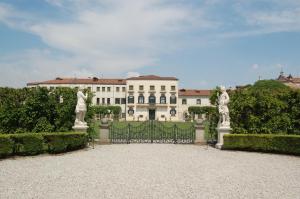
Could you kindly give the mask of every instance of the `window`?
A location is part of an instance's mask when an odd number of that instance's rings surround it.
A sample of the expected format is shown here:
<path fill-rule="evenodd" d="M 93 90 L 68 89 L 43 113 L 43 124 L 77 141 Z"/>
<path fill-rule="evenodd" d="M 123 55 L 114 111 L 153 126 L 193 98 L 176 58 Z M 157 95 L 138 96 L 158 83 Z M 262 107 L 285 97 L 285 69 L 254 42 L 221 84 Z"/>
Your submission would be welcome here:
<path fill-rule="evenodd" d="M 176 116 L 176 112 L 175 108 L 172 108 L 170 111 L 170 115 L 172 116 Z"/>
<path fill-rule="evenodd" d="M 110 104 L 110 98 L 107 98 L 107 104 Z"/>
<path fill-rule="evenodd" d="M 166 104 L 166 96 L 165 95 L 161 95 L 160 100 L 160 104 Z"/>
<path fill-rule="evenodd" d="M 175 91 L 176 90 L 176 86 L 171 86 L 171 91 Z"/>
<path fill-rule="evenodd" d="M 120 104 L 121 101 L 120 98 L 115 98 L 115 104 Z"/>
<path fill-rule="evenodd" d="M 97 98 L 97 100 L 96 104 L 99 105 L 100 103 L 100 98 Z"/>
<path fill-rule="evenodd" d="M 126 104 L 126 98 L 121 98 L 121 104 Z"/>
<path fill-rule="evenodd" d="M 129 97 L 128 95 L 128 104 L 133 104 L 134 102 L 134 96 L 130 95 Z"/>
<path fill-rule="evenodd" d="M 196 102 L 196 104 L 201 104 L 201 99 L 197 99 Z"/>
<path fill-rule="evenodd" d="M 155 86 L 151 85 L 153 86 L 150 86 L 150 91 L 154 91 L 155 90 Z"/>
<path fill-rule="evenodd" d="M 105 92 L 105 87 L 102 87 L 102 92 Z"/>
<path fill-rule="evenodd" d="M 105 98 L 102 98 L 102 104 L 105 104 Z"/>
<path fill-rule="evenodd" d="M 124 87 L 122 87 L 122 92 L 125 92 L 126 90 L 126 88 Z"/>
<path fill-rule="evenodd" d="M 120 91 L 120 87 L 116 87 L 116 92 L 119 92 Z"/>
<path fill-rule="evenodd" d="M 170 100 L 170 104 L 176 104 L 177 103 L 177 99 L 175 95 L 171 95 Z"/>
<path fill-rule="evenodd" d="M 165 91 L 166 89 L 164 88 L 167 88 L 163 85 L 162 87 L 161 85 L 161 91 Z"/>
<path fill-rule="evenodd" d="M 152 93 L 149 97 L 149 104 L 155 104 L 156 102 L 156 98 Z"/>
<path fill-rule="evenodd" d="M 139 88 L 140 91 L 143 91 L 144 90 L 144 86 L 142 85 L 140 85 Z"/>
<path fill-rule="evenodd" d="M 182 99 L 182 104 L 185 104 L 183 105 L 187 104 L 187 99 Z"/>
<path fill-rule="evenodd" d="M 140 104 L 144 104 L 144 97 L 141 93 L 138 98 L 138 103 Z"/>
<path fill-rule="evenodd" d="M 91 87 L 88 87 L 88 90 L 91 91 Z"/>
<path fill-rule="evenodd" d="M 97 92 L 100 92 L 100 87 L 97 87 Z"/>
<path fill-rule="evenodd" d="M 107 87 L 107 92 L 110 92 L 111 91 L 111 87 Z"/>
<path fill-rule="evenodd" d="M 51 85 L 50 90 L 54 90 L 55 87 L 52 87 Z"/>
<path fill-rule="evenodd" d="M 126 117 L 126 113 L 122 113 L 121 115 L 123 116 L 120 117 L 125 118 Z"/>
<path fill-rule="evenodd" d="M 130 91 L 134 90 L 134 89 L 133 85 L 129 85 L 129 89 Z"/>
<path fill-rule="evenodd" d="M 134 111 L 132 107 L 130 107 L 128 111 L 128 113 L 131 117 L 134 113 Z"/>
<path fill-rule="evenodd" d="M 80 87 L 76 87 L 74 88 L 78 90 L 79 88 Z"/>

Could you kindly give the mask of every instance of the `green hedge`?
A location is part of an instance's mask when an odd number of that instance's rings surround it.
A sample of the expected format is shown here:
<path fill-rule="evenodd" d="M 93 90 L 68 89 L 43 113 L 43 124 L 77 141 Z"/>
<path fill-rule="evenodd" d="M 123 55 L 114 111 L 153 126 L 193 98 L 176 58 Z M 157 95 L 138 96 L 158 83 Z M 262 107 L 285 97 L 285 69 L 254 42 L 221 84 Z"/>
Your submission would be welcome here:
<path fill-rule="evenodd" d="M 14 153 L 14 142 L 12 138 L 8 135 L 0 135 L 0 158 L 3 157 L 11 155 Z"/>
<path fill-rule="evenodd" d="M 87 134 L 85 133 L 62 133 L 58 134 L 48 133 L 50 134 L 45 134 L 44 137 L 46 141 L 48 144 L 48 152 L 53 153 L 57 153 L 74 150 L 85 147 L 87 142 Z"/>
<path fill-rule="evenodd" d="M 38 133 L 9 134 L 0 134 L 0 158 L 1 158 L 13 155 L 35 155 L 40 154 L 45 152 L 52 153 L 59 153 L 78 149 L 86 147 L 87 141 L 87 133 L 71 132 L 64 132 L 62 133 Z"/>
<path fill-rule="evenodd" d="M 223 149 L 234 150 L 256 151 L 267 152 L 271 152 L 287 154 L 300 155 L 300 135 L 285 135 L 263 134 L 231 134 L 229 135 L 224 135 L 224 142 Z"/>
<path fill-rule="evenodd" d="M 13 134 L 9 136 L 14 140 L 14 153 L 17 155 L 34 155 L 38 154 L 43 153 L 44 149 L 44 139 L 42 134 L 27 133 L 23 134 Z"/>

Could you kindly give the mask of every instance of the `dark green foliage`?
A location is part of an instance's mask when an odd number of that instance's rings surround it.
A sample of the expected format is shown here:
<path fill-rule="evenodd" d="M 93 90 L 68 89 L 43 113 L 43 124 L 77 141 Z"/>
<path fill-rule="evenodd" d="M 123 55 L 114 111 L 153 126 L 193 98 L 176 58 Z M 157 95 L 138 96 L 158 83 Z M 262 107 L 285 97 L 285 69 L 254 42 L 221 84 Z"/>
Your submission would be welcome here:
<path fill-rule="evenodd" d="M 113 114 L 115 119 L 119 119 L 119 117 L 121 113 L 121 107 L 119 106 L 93 106 L 93 110 L 94 114 L 100 114 L 102 116 L 109 114 Z"/>
<path fill-rule="evenodd" d="M 15 145 L 14 146 L 14 153 L 18 155 L 34 155 L 38 154 L 43 153 L 44 149 L 44 139 L 42 135 L 41 134 L 29 133 L 25 133 L 21 134 L 15 134 L 10 136 L 14 141 Z"/>
<path fill-rule="evenodd" d="M 33 130 L 32 131 L 36 133 L 43 132 L 52 132 L 54 128 L 54 126 L 50 124 L 50 122 L 48 121 L 46 117 L 42 117 L 40 118 L 39 118 Z"/>
<path fill-rule="evenodd" d="M 249 86 L 245 88 L 229 92 L 231 100 L 229 105 L 231 120 L 231 125 L 234 133 L 268 134 L 300 134 L 299 126 L 300 127 L 299 117 L 300 115 L 300 97 L 299 90 L 294 90 L 277 81 L 271 80 L 257 81 L 253 86 Z"/>
<path fill-rule="evenodd" d="M 0 158 L 8 156 L 12 154 L 13 154 L 14 150 L 14 142 L 12 138 L 8 135 L 0 135 Z"/>
<path fill-rule="evenodd" d="M 236 150 L 256 151 L 267 152 L 272 152 L 288 154 L 300 155 L 300 136 L 298 135 L 281 135 L 263 134 L 257 135 L 259 134 L 230 134 L 224 136 L 224 142 L 223 149 Z"/>
<path fill-rule="evenodd" d="M 58 88 L 53 90 L 49 90 L 46 88 L 25 88 L 21 89 L 7 88 L 0 88 L 0 132 L 5 133 L 43 132 L 62 132 L 71 130 L 75 119 L 75 107 L 77 102 L 76 89 L 66 88 Z M 86 119 L 88 122 L 93 115 L 93 112 L 90 107 L 92 95 L 89 92 L 89 98 L 87 104 L 87 114 Z"/>
<path fill-rule="evenodd" d="M 218 121 L 219 115 L 218 117 L 218 112 L 216 107 L 204 106 L 205 107 L 196 106 L 192 106 L 188 108 L 189 113 L 193 115 L 198 114 L 205 114 L 207 119 L 207 121 L 205 121 L 205 129 L 207 137 L 207 139 L 214 140 L 218 139 L 217 138 L 217 133 L 216 129 Z M 216 95 L 216 94 L 215 90 L 213 93 L 215 93 L 212 95 Z"/>
<path fill-rule="evenodd" d="M 63 133 L 52 133 L 46 134 L 44 135 L 46 142 L 48 145 L 48 152 L 51 153 L 59 153 L 73 150 L 83 148 L 86 146 L 87 140 L 87 134 L 85 133 L 76 133 L 78 132 L 70 133 L 67 132 Z"/>
<path fill-rule="evenodd" d="M 0 158 L 13 155 L 34 155 L 46 152 L 53 153 L 58 153 L 65 152 L 82 148 L 86 147 L 87 141 L 87 133 L 71 132 L 62 132 L 60 133 L 34 133 L 12 134 L 0 134 Z"/>

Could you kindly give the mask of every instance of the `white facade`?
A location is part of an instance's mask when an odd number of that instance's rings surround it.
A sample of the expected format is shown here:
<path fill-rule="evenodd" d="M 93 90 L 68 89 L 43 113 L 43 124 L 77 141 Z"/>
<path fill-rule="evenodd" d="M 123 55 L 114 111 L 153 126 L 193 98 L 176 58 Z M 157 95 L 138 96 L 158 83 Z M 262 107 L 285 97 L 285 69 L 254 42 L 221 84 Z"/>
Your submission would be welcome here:
<path fill-rule="evenodd" d="M 65 87 L 76 88 L 81 87 L 89 89 L 93 92 L 93 97 L 92 101 L 93 105 L 116 105 L 122 107 L 122 118 L 123 118 L 129 121 L 144 121 L 148 120 L 171 121 L 184 121 L 189 106 L 210 106 L 209 98 L 210 92 L 209 90 L 192 90 L 178 89 L 178 79 L 173 77 L 162 77 L 151 75 L 125 79 L 100 79 L 96 78 L 82 79 L 68 79 L 56 78 L 58 79 L 42 82 L 28 83 L 27 87 L 35 87 L 37 86 L 50 88 Z"/>
<path fill-rule="evenodd" d="M 141 121 L 152 119 L 163 121 L 176 121 L 179 119 L 177 113 L 171 115 L 172 108 L 176 113 L 178 110 L 178 80 L 155 80 L 143 80 L 126 80 L 127 88 L 127 110 L 128 108 L 126 119 L 130 121 L 136 120 Z M 134 103 L 130 102 L 130 98 L 132 95 L 134 98 Z M 175 103 L 171 103 L 171 95 L 176 101 Z"/>
<path fill-rule="evenodd" d="M 188 96 L 184 95 L 180 95 L 179 98 L 178 106 L 179 108 L 178 112 L 179 116 L 183 121 L 186 115 L 187 113 L 188 115 L 188 108 L 191 106 L 200 106 L 198 107 L 207 106 L 211 106 L 209 98 L 211 96 L 207 95 L 200 95 L 192 94 Z M 195 119 L 200 119 L 202 116 L 197 114 Z"/>

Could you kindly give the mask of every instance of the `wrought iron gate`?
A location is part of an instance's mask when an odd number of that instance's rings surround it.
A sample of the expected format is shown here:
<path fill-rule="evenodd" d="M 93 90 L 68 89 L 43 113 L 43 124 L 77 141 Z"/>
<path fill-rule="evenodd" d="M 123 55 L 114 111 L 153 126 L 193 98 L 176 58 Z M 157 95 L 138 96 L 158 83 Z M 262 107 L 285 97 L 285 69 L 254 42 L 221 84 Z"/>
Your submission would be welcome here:
<path fill-rule="evenodd" d="M 159 143 L 184 143 L 189 144 L 194 143 L 195 137 L 195 129 L 193 125 L 186 127 L 180 127 L 176 124 L 171 125 L 167 125 L 163 122 L 153 121 L 145 121 L 147 122 L 142 122 L 134 125 L 130 123 L 123 125 L 123 126 L 117 123 L 112 123 L 109 128 L 109 136 L 111 143 Z"/>

